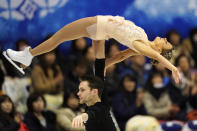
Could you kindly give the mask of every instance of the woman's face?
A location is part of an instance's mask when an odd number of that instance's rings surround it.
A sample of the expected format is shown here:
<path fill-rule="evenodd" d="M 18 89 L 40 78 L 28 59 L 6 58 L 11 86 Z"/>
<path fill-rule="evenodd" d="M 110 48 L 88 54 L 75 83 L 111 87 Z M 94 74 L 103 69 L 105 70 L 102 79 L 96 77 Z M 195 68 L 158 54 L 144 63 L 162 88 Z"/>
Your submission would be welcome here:
<path fill-rule="evenodd" d="M 168 50 L 172 49 L 172 45 L 168 42 L 166 38 L 156 37 L 154 40 L 155 45 L 154 46 L 159 49 L 160 53 L 164 48 L 164 50 Z"/>
<path fill-rule="evenodd" d="M 180 58 L 178 62 L 178 66 L 180 67 L 181 71 L 185 72 L 189 71 L 190 66 L 189 61 L 187 57 L 184 56 Z"/>
<path fill-rule="evenodd" d="M 51 52 L 46 54 L 45 54 L 44 58 L 47 64 L 51 65 L 55 62 L 56 58 L 56 57 L 55 53 Z"/>
<path fill-rule="evenodd" d="M 43 111 L 45 107 L 44 106 L 44 102 L 42 98 L 40 96 L 37 100 L 32 103 L 33 108 L 34 112 L 42 112 Z"/>
<path fill-rule="evenodd" d="M 71 94 L 67 101 L 67 104 L 70 108 L 75 109 L 79 106 L 79 99 L 75 97 L 77 96 L 73 95 L 75 94 Z"/>
<path fill-rule="evenodd" d="M 127 76 L 125 79 L 124 77 L 123 85 L 125 90 L 129 92 L 130 92 L 134 91 L 136 84 L 133 80 L 132 82 Z"/>
<path fill-rule="evenodd" d="M 5 101 L 1 103 L 1 110 L 4 112 L 9 114 L 10 113 L 11 113 L 13 107 L 12 106 L 12 102 L 11 104 L 10 100 L 6 99 L 8 100 L 5 100 Z"/>

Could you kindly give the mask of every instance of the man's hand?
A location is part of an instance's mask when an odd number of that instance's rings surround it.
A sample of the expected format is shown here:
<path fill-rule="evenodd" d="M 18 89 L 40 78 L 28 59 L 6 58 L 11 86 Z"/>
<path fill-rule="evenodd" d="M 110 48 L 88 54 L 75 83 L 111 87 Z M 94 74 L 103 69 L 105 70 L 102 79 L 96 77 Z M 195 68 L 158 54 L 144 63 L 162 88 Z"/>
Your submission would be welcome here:
<path fill-rule="evenodd" d="M 72 123 L 72 127 L 82 127 L 84 122 L 86 122 L 88 119 L 88 114 L 87 113 L 83 113 L 83 114 L 77 116 L 73 119 Z"/>

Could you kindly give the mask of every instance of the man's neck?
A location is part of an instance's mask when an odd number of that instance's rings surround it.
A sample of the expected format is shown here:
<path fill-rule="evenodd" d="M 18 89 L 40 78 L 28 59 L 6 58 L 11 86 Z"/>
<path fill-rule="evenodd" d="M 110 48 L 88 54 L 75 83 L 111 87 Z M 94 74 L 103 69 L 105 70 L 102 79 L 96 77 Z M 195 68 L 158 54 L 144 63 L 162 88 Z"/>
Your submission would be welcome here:
<path fill-rule="evenodd" d="M 101 100 L 98 96 L 97 98 L 93 99 L 85 104 L 88 106 L 91 106 L 97 103 L 97 102 L 101 102 Z"/>

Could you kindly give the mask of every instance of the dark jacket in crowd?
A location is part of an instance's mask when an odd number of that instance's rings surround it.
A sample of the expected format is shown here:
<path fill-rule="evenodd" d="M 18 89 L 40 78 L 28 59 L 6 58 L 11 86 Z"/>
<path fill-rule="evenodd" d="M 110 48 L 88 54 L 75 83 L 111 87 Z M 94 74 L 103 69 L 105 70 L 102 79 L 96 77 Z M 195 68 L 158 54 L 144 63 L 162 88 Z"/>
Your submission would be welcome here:
<path fill-rule="evenodd" d="M 18 130 L 20 127 L 20 125 L 13 120 L 5 120 L 4 117 L 3 119 L 1 115 L 0 118 L 0 131 L 18 131 Z"/>
<path fill-rule="evenodd" d="M 113 111 L 118 123 L 120 128 L 123 130 L 124 130 L 126 122 L 128 121 L 128 119 L 136 115 L 145 115 L 146 113 L 146 111 L 144 105 L 142 105 L 139 107 L 137 107 L 136 102 L 136 91 L 130 93 L 122 91 L 120 91 L 114 95 L 112 103 Z"/>
<path fill-rule="evenodd" d="M 55 113 L 54 113 L 50 111 L 46 111 L 42 113 L 46 121 L 46 127 L 42 126 L 39 120 L 34 114 L 33 112 L 27 112 L 24 117 L 24 123 L 26 124 L 30 131 L 57 131 L 56 126 L 56 117 Z"/>

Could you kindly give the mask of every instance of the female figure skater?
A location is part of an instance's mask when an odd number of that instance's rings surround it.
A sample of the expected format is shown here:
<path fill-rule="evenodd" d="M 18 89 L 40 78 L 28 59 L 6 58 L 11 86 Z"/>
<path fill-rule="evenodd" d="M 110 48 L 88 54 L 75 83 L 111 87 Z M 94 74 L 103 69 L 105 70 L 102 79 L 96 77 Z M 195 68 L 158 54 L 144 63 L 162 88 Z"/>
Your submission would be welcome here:
<path fill-rule="evenodd" d="M 83 37 L 88 37 L 94 40 L 106 40 L 110 38 L 114 38 L 116 40 L 120 43 L 130 48 L 124 51 L 119 54 L 118 58 L 114 57 L 110 59 L 106 62 L 106 68 L 112 64 L 119 62 L 125 59 L 130 56 L 135 55 L 144 55 L 153 59 L 161 63 L 170 70 L 171 70 L 174 78 L 177 83 L 179 82 L 180 78 L 179 72 L 177 68 L 171 64 L 168 60 L 171 56 L 172 46 L 165 38 L 156 37 L 154 41 L 149 41 L 146 34 L 143 29 L 137 26 L 132 22 L 123 18 L 125 17 L 115 16 L 104 16 L 98 15 L 100 16 L 82 18 L 66 25 L 57 32 L 49 39 L 45 41 L 36 47 L 32 49 L 29 47 L 22 51 L 16 51 L 9 49 L 3 53 L 6 58 L 20 71 L 24 73 L 22 68 L 18 67 L 13 61 L 18 62 L 26 66 L 30 65 L 33 57 L 50 51 L 57 47 L 60 44 L 65 41 L 76 39 Z M 166 59 L 161 55 L 163 55 L 168 59 Z"/>

